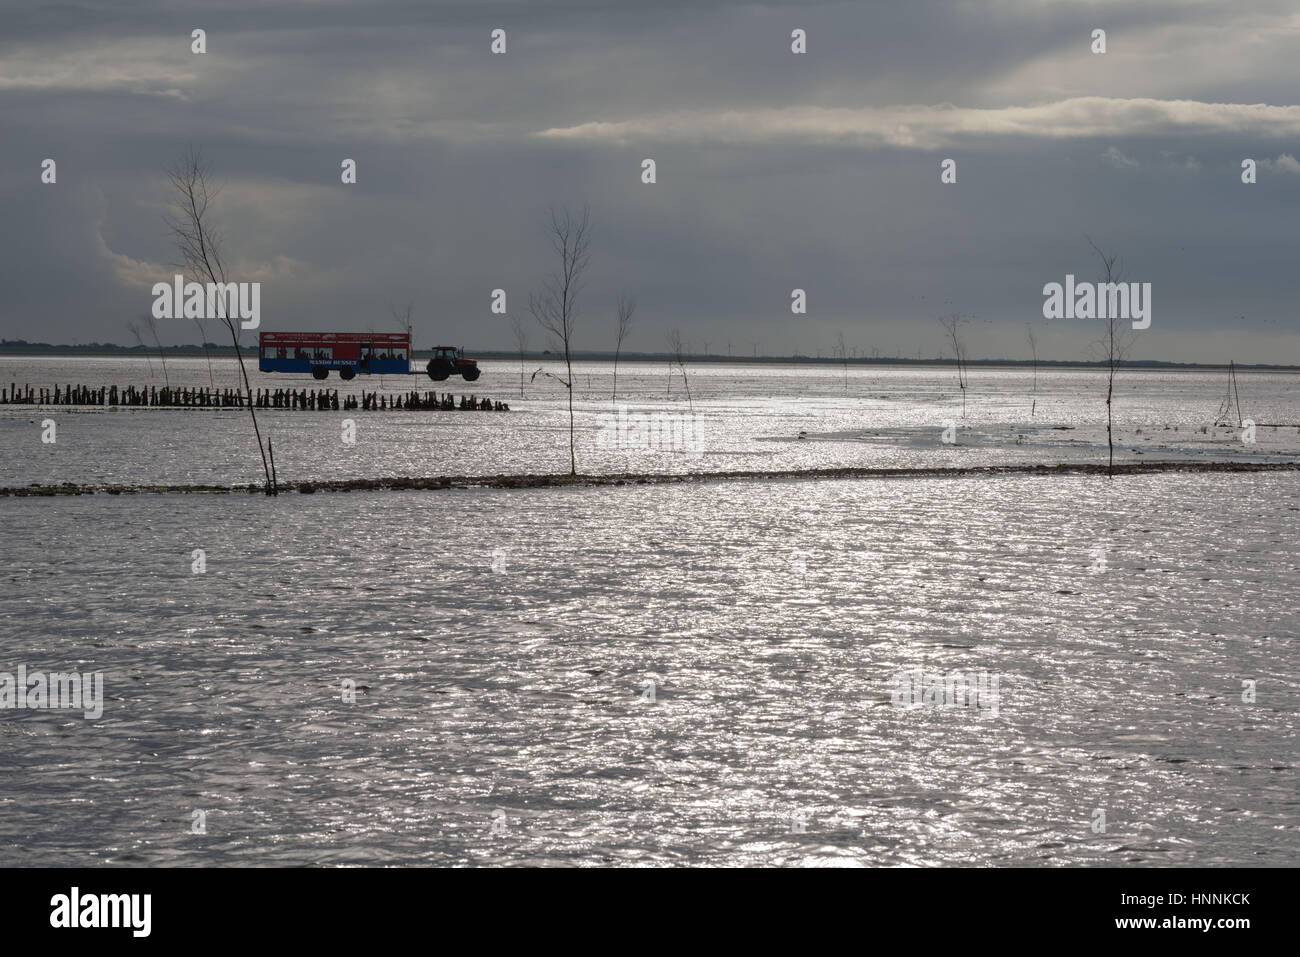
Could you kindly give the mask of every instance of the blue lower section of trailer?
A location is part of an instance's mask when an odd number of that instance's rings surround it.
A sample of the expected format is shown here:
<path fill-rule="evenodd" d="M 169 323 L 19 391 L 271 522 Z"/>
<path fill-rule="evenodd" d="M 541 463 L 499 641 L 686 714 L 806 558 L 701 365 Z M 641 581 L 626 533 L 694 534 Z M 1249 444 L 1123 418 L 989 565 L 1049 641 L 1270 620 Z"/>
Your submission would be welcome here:
<path fill-rule="evenodd" d="M 418 374 L 418 370 L 413 370 L 406 359 L 374 359 L 367 361 L 351 359 L 332 359 L 260 358 L 259 363 L 259 371 L 288 373 L 311 374 L 313 369 L 319 367 L 333 370 L 349 367 L 359 374 Z"/>

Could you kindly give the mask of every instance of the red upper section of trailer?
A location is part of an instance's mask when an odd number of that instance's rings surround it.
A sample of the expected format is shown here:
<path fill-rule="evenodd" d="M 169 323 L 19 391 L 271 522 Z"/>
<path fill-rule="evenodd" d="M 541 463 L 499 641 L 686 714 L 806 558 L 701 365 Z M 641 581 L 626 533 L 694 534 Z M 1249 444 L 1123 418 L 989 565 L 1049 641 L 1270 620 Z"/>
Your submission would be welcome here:
<path fill-rule="evenodd" d="M 290 345 L 300 343 L 369 343 L 376 346 L 407 346 L 409 342 L 409 333 L 391 333 L 273 332 L 263 331 L 258 334 L 261 345 Z"/>

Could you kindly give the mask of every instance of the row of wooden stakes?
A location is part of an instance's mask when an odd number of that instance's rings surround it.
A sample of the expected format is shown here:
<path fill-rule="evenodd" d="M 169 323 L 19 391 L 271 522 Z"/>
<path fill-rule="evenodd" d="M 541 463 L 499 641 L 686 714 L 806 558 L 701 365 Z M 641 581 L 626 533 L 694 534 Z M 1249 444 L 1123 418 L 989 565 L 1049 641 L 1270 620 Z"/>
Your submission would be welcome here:
<path fill-rule="evenodd" d="M 22 389 L 11 383 L 9 389 L 0 389 L 0 404 L 154 407 L 175 408 L 240 408 L 248 406 L 246 394 L 238 389 L 149 387 L 115 386 L 88 387 L 81 385 L 48 388 L 25 385 Z M 257 389 L 253 397 L 254 408 L 302 411 L 345 410 L 377 411 L 396 410 L 460 410 L 509 411 L 508 404 L 483 397 L 463 396 L 414 391 L 388 396 L 377 392 L 340 396 L 337 390 Z"/>

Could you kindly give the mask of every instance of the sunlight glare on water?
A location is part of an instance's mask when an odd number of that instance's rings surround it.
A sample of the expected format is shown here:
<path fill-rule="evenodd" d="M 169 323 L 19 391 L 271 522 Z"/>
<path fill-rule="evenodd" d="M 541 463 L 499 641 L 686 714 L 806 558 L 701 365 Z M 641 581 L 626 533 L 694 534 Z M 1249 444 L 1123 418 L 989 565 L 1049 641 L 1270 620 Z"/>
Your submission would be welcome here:
<path fill-rule="evenodd" d="M 1296 668 L 1297 487 L 1293 474 L 1156 476 L 738 482 L 683 486 L 291 496 L 161 495 L 9 500 L 0 646 L 6 661 L 104 673 L 107 702 L 99 721 L 56 712 L 10 712 L 2 724 L 6 772 L 0 779 L 0 863 L 21 864 L 887 864 L 1281 864 L 1296 857 Z M 997 676 L 998 709 L 895 706 L 896 677 L 910 670 Z M 206 811 L 206 834 L 188 833 L 194 810 Z M 191 573 L 193 548 L 207 552 L 206 573 Z M 1243 679 L 1258 682 L 1258 701 L 1243 702 Z M 355 682 L 356 703 L 344 701 L 343 681 Z"/>

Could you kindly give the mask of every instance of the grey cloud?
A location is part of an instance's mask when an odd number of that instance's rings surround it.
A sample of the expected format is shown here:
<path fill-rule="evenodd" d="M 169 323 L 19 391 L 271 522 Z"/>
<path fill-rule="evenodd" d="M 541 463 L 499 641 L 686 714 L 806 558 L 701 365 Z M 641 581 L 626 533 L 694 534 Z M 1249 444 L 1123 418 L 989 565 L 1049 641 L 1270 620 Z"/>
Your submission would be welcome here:
<path fill-rule="evenodd" d="M 590 202 L 599 232 L 578 346 L 610 346 L 614 297 L 626 288 L 641 301 L 632 349 L 658 349 L 672 326 L 694 343 L 815 353 L 843 329 L 853 346 L 932 355 L 941 348 L 935 316 L 956 309 L 981 316 L 976 351 L 1020 354 L 1025 321 L 1041 321 L 1041 285 L 1092 268 L 1084 233 L 1106 240 L 1155 288 L 1156 316 L 1138 354 L 1181 359 L 1221 359 L 1224 324 L 1245 329 L 1239 361 L 1297 359 L 1292 316 L 1297 290 L 1288 253 L 1300 182 L 1286 167 L 1300 133 L 1294 63 L 1279 56 L 1297 23 L 1282 3 L 1227 15 L 1215 4 L 833 4 L 680 3 L 649 5 L 417 3 L 93 4 L 58 8 L 7 5 L 0 49 L 0 117 L 8 147 L 0 158 L 6 296 L 0 308 L 0 335 L 60 341 L 112 338 L 148 304 L 142 280 L 174 259 L 160 220 L 167 198 L 163 168 L 190 144 L 201 146 L 225 184 L 216 211 L 238 270 L 264 282 L 264 322 L 270 327 L 340 329 L 387 325 L 387 302 L 412 300 L 427 334 L 482 348 L 508 346 L 508 324 L 487 312 L 490 289 L 505 287 L 517 312 L 549 263 L 539 224 L 549 204 Z M 1064 358 L 1082 358 L 1090 333 L 1057 325 L 1047 335 Z M 1086 51 L 1091 27 L 1106 27 L 1111 52 L 1097 58 Z M 509 54 L 489 55 L 488 30 L 509 30 Z M 1241 157 L 1261 160 L 1260 183 L 1240 184 Z M 808 289 L 810 316 L 790 315 L 789 291 Z M 59 184 L 39 184 L 39 161 L 58 158 Z M 209 54 L 189 54 L 189 30 L 208 29 Z M 810 53 L 788 53 L 792 27 L 808 29 Z M 342 158 L 358 160 L 358 185 L 338 183 Z M 939 160 L 957 159 L 958 184 L 939 184 Z M 640 162 L 655 157 L 660 182 L 640 184 Z M 1178 63 L 1180 42 L 1202 59 Z M 193 341 L 191 330 L 173 328 L 170 341 Z"/>

